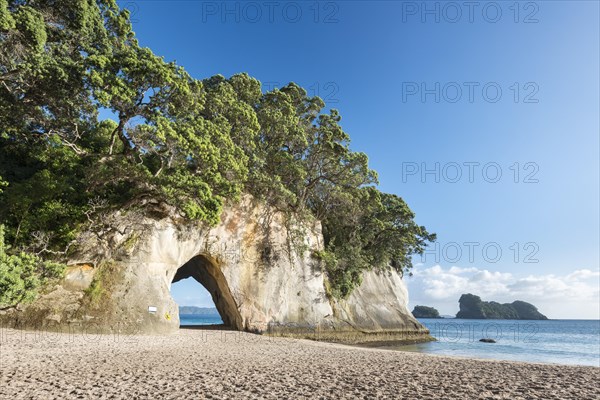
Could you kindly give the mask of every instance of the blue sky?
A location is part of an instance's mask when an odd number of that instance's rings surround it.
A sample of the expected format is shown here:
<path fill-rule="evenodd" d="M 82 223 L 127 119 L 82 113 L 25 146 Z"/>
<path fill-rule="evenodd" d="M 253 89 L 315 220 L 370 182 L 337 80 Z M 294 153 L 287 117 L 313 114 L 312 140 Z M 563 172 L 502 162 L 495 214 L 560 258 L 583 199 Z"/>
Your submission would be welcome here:
<path fill-rule="evenodd" d="M 599 318 L 599 136 L 599 3 L 594 1 L 493 2 L 475 2 L 471 10 L 461 2 L 322 1 L 261 2 L 141 1 L 119 3 L 133 11 L 134 28 L 141 43 L 168 60 L 175 60 L 197 78 L 246 72 L 270 86 L 281 86 L 293 80 L 341 111 L 343 128 L 351 135 L 353 150 L 366 152 L 380 177 L 381 189 L 401 195 L 417 214 L 417 221 L 438 234 L 439 246 L 424 259 L 417 257 L 415 275 L 407 280 L 411 297 L 410 306 L 421 304 L 436 306 L 442 314 L 455 314 L 459 295 L 468 290 L 490 300 L 511 301 L 517 298 L 531 301 L 552 318 Z M 198 284 L 184 281 L 173 286 L 173 295 L 180 304 L 211 305 L 210 299 Z"/>

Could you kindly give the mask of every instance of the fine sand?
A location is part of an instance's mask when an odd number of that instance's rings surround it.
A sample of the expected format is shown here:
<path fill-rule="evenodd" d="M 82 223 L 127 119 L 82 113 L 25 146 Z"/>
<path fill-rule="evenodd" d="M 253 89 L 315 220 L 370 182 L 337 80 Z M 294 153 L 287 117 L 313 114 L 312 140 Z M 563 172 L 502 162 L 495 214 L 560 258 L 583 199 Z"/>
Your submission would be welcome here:
<path fill-rule="evenodd" d="M 67 399 L 74 398 L 123 399 L 195 399 L 199 398 L 232 399 L 356 398 L 365 399 L 381 398 L 394 399 L 600 399 L 600 368 L 462 359 L 386 350 L 361 348 L 304 340 L 269 337 L 237 332 L 184 329 L 170 336 L 125 336 L 36 333 L 3 329 L 0 338 L 0 399 Z"/>

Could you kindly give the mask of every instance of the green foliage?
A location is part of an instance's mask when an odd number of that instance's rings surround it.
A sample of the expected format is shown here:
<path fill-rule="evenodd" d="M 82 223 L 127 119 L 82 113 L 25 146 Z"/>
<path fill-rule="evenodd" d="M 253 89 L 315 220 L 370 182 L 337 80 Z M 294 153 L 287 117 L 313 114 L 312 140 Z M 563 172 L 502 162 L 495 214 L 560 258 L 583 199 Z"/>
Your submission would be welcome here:
<path fill-rule="evenodd" d="M 363 270 L 393 268 L 401 272 L 411 267 L 410 255 L 421 252 L 436 237 L 414 223 L 414 215 L 400 197 L 377 191 L 377 174 L 369 168 L 367 155 L 350 150 L 350 138 L 340 125 L 341 117 L 337 110 L 324 111 L 325 103 L 294 83 L 263 93 L 260 82 L 242 73 L 228 78 L 218 75 L 202 80 L 193 79 L 183 68 L 140 46 L 132 29 L 128 10 L 121 10 L 113 0 L 72 0 L 40 1 L 0 0 L 0 207 L 0 219 L 6 226 L 6 235 L 11 244 L 42 254 L 65 254 L 81 229 L 89 227 L 99 211 L 110 211 L 135 203 L 137 198 L 150 196 L 175 206 L 186 218 L 216 226 L 226 201 L 236 201 L 244 191 L 297 219 L 322 220 L 326 251 L 321 253 L 332 295 L 345 298 L 360 281 Z M 101 110 L 113 112 L 114 120 L 98 118 Z"/>
<path fill-rule="evenodd" d="M 106 302 L 107 297 L 112 295 L 116 282 L 118 282 L 121 271 L 116 264 L 110 262 L 106 262 L 99 265 L 92 281 L 89 287 L 85 289 L 85 294 L 84 305 L 90 309 L 95 309 L 103 306 Z"/>
<path fill-rule="evenodd" d="M 28 6 L 21 6 L 15 15 L 16 27 L 23 35 L 24 41 L 27 45 L 36 51 L 41 51 L 46 43 L 47 37 L 43 16 L 39 11 Z"/>
<path fill-rule="evenodd" d="M 89 287 L 84 290 L 90 305 L 94 307 L 100 304 L 103 295 L 104 295 L 105 291 L 101 277 L 101 271 L 99 271 L 92 281 Z"/>
<path fill-rule="evenodd" d="M 424 227 L 417 225 L 414 221 L 414 215 L 405 202 L 396 195 L 383 193 L 372 187 L 363 187 L 356 189 L 353 193 L 338 197 L 337 207 L 330 207 L 322 219 L 326 248 L 334 257 L 335 262 L 326 262 L 325 265 L 333 287 L 337 289 L 335 293 L 337 297 L 347 297 L 360 282 L 361 274 L 363 270 L 392 268 L 401 273 L 412 268 L 411 254 L 422 254 L 428 242 L 435 240 L 435 235 L 428 233 Z"/>
<path fill-rule="evenodd" d="M 8 9 L 8 0 L 0 0 L 0 31 L 7 31 L 15 28 L 16 24 L 14 18 L 12 14 Z"/>
<path fill-rule="evenodd" d="M 8 254 L 10 247 L 6 245 L 4 238 L 4 226 L 0 225 L 0 308 L 14 307 L 14 306 L 31 301 L 36 297 L 40 288 L 47 280 L 60 277 L 64 270 L 64 265 L 57 263 L 43 261 L 38 256 L 22 252 L 15 254 Z"/>
<path fill-rule="evenodd" d="M 361 264 L 348 262 L 342 263 L 338 260 L 336 253 L 343 252 L 338 248 L 334 248 L 334 251 L 323 251 L 315 254 L 316 258 L 322 261 L 327 273 L 327 283 L 326 287 L 329 294 L 336 298 L 346 298 L 351 292 L 353 288 L 361 283 L 361 275 L 362 271 L 360 268 Z M 354 256 L 358 252 L 353 252 Z"/>

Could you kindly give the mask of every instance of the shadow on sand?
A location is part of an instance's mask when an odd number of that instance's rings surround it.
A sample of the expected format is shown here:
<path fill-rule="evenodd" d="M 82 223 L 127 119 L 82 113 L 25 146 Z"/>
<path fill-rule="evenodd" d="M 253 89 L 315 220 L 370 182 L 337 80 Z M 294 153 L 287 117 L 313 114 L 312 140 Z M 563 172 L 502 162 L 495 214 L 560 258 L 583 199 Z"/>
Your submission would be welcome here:
<path fill-rule="evenodd" d="M 179 329 L 200 330 L 206 330 L 227 331 L 234 331 L 236 330 L 232 328 L 223 324 L 213 324 L 209 325 L 180 325 Z"/>

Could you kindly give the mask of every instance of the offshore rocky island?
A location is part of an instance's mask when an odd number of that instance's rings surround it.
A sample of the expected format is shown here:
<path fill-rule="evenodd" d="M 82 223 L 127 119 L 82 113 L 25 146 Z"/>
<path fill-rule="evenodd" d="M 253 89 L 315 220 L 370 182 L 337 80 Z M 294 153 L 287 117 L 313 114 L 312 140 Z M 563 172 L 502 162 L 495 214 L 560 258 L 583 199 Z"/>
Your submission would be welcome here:
<path fill-rule="evenodd" d="M 488 302 L 482 301 L 480 297 L 469 293 L 461 295 L 459 302 L 459 311 L 454 318 L 461 319 L 498 319 L 521 320 L 548 320 L 546 316 L 540 313 L 534 305 L 523 301 L 517 300 L 511 303 L 502 304 L 492 301 Z M 426 306 L 418 305 L 413 308 L 412 314 L 416 318 L 442 318 L 436 308 Z"/>
<path fill-rule="evenodd" d="M 547 320 L 548 318 L 539 312 L 535 306 L 526 302 L 517 300 L 511 303 L 502 304 L 492 301 L 488 302 L 482 301 L 480 297 L 469 293 L 461 296 L 459 300 L 460 311 L 456 314 L 456 319 L 503 319 L 526 320 Z"/>

